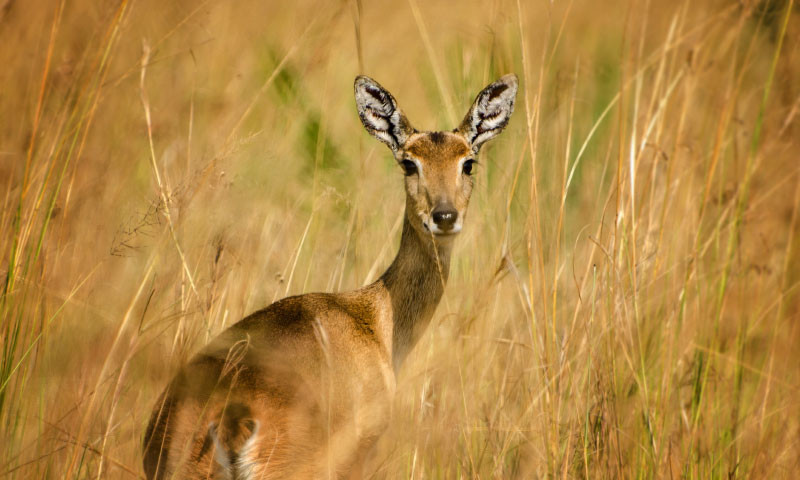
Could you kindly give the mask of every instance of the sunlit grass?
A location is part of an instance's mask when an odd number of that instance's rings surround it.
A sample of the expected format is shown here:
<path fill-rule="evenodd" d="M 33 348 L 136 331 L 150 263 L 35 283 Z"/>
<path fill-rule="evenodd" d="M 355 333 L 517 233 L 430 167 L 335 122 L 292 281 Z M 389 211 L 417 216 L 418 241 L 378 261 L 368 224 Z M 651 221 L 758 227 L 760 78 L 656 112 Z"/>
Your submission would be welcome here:
<path fill-rule="evenodd" d="M 379 275 L 395 253 L 403 204 L 402 175 L 385 148 L 362 131 L 352 97 L 352 78 L 366 72 L 392 91 L 414 125 L 423 129 L 452 129 L 481 87 L 508 71 L 520 75 L 521 87 L 512 124 L 481 155 L 470 212 L 456 248 L 447 291 L 430 328 L 401 371 L 392 422 L 370 463 L 376 478 L 654 478 L 791 478 L 800 466 L 799 324 L 800 86 L 800 24 L 792 1 L 647 3 L 569 2 L 351 2 L 347 3 L 283 2 L 22 2 L 0 2 L 0 162 L 2 290 L 0 301 L 0 476 L 11 478 L 142 478 L 140 443 L 152 404 L 175 370 L 210 338 L 245 315 L 289 293 L 354 289 Z"/>

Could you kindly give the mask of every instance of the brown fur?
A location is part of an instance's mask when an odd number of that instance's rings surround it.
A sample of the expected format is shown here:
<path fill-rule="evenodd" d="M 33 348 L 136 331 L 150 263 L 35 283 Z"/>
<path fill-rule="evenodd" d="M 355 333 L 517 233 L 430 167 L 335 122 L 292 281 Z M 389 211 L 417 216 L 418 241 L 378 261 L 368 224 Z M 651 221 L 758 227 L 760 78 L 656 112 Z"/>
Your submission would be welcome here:
<path fill-rule="evenodd" d="M 473 180 L 457 168 L 476 151 L 460 132 L 415 132 L 401 113 L 397 132 L 380 136 L 382 123 L 367 125 L 375 113 L 360 111 L 363 122 L 372 133 L 388 143 L 403 139 L 403 145 L 391 145 L 398 160 L 413 159 L 423 168 L 421 174 L 406 176 L 406 212 L 400 248 L 395 260 L 379 280 L 359 290 L 343 293 L 315 293 L 285 298 L 249 316 L 224 331 L 179 371 L 155 405 L 144 440 L 144 466 L 148 479 L 252 478 L 281 479 L 360 477 L 363 461 L 388 423 L 395 386 L 395 372 L 425 330 L 442 295 L 448 274 L 453 235 L 434 236 L 427 227 L 432 209 L 444 202 L 455 207 L 461 217 L 465 213 Z M 396 110 L 395 100 L 376 83 L 369 83 L 369 99 L 390 107 L 387 116 Z"/>
<path fill-rule="evenodd" d="M 458 169 L 459 162 L 466 158 L 472 157 L 472 153 L 467 142 L 461 135 L 449 132 L 427 132 L 411 135 L 405 150 L 405 155 L 418 161 L 423 166 L 421 175 L 410 177 L 406 179 L 407 206 L 412 205 L 419 218 L 408 218 L 414 226 L 424 231 L 425 229 L 418 221 L 431 224 L 430 213 L 439 205 L 446 205 L 455 208 L 462 220 L 467 209 L 473 185 L 472 177 L 460 173 Z"/>

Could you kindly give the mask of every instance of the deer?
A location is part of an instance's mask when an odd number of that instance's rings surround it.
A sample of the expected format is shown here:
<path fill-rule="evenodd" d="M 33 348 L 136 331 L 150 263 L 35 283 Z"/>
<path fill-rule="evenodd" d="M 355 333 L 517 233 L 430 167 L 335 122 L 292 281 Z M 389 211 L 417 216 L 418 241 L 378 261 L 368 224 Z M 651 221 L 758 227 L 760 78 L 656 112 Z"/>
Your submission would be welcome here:
<path fill-rule="evenodd" d="M 389 423 L 399 369 L 428 326 L 444 292 L 455 237 L 461 232 L 473 186 L 475 165 L 481 146 L 505 129 L 513 112 L 519 80 L 514 74 L 506 74 L 480 91 L 460 125 L 452 131 L 419 131 L 410 124 L 394 97 L 376 81 L 366 76 L 357 76 L 354 83 L 356 107 L 362 124 L 371 135 L 388 146 L 404 175 L 405 207 L 400 245 L 396 257 L 378 280 L 359 289 L 340 293 L 310 293 L 284 298 L 248 316 L 223 331 L 176 373 L 155 404 L 143 440 L 143 463 L 147 479 L 282 479 L 361 478 L 377 441 Z"/>

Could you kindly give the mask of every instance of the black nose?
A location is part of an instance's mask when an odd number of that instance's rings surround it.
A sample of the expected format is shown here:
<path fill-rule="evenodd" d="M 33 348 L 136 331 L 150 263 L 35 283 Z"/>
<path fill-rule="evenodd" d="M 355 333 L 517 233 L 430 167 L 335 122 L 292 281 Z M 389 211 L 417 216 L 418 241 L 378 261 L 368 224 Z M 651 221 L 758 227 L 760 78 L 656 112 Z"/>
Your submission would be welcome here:
<path fill-rule="evenodd" d="M 443 231 L 448 231 L 452 229 L 458 216 L 458 212 L 450 206 L 438 206 L 432 213 L 433 222 Z"/>

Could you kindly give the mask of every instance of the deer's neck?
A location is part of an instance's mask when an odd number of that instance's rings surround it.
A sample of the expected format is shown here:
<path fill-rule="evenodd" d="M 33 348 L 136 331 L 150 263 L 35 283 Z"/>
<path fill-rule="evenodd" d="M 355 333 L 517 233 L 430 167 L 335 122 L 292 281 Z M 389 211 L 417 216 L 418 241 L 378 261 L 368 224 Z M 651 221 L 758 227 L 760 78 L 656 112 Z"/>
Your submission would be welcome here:
<path fill-rule="evenodd" d="M 397 371 L 404 360 L 426 329 L 442 296 L 449 272 L 451 245 L 452 239 L 440 244 L 430 237 L 422 238 L 405 218 L 401 242 L 398 254 L 391 265 L 379 280 L 387 290 L 391 299 L 392 315 L 392 353 L 394 370 Z"/>

